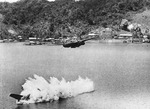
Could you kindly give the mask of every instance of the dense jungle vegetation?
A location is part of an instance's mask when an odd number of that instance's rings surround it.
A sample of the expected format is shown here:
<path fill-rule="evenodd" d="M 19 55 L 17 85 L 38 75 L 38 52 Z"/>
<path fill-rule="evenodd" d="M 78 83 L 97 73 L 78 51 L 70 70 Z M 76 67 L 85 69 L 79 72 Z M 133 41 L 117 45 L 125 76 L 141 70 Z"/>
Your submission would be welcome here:
<path fill-rule="evenodd" d="M 73 0 L 57 0 L 54 2 L 50 2 L 46 0 L 20 0 L 20 1 L 13 3 L 1 2 L 0 5 L 0 34 L 2 38 L 5 38 L 9 36 L 7 29 L 11 27 L 12 28 L 18 33 L 24 37 L 24 39 L 25 39 L 31 36 L 42 37 L 42 38 L 51 37 L 58 38 L 62 36 L 75 36 L 73 35 L 79 36 L 83 35 L 87 33 L 92 29 L 96 28 L 100 26 L 104 27 L 108 27 L 109 26 L 114 27 L 120 23 L 121 19 L 126 18 L 130 18 L 130 16 L 128 16 L 128 12 L 137 12 L 141 10 L 145 7 L 150 7 L 150 0 L 81 0 L 77 2 Z"/>

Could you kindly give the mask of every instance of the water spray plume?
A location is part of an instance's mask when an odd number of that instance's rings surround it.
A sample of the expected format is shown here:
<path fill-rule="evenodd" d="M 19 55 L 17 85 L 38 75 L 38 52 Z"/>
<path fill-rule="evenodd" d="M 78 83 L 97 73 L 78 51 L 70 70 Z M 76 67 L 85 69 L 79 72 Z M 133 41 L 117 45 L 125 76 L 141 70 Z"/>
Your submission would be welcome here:
<path fill-rule="evenodd" d="M 30 78 L 30 76 L 27 80 L 26 78 L 26 82 L 22 85 L 23 90 L 20 95 L 24 96 L 20 99 L 22 100 L 17 101 L 17 104 L 23 104 L 34 103 L 43 102 L 47 102 L 55 100 L 59 100 L 59 98 L 63 98 L 74 97 L 80 94 L 94 91 L 94 85 L 93 81 L 92 81 L 88 78 L 86 78 L 84 79 L 79 76 L 77 80 L 68 82 L 63 78 L 60 80 L 54 77 L 50 77 L 50 79 L 48 81 L 43 78 L 43 77 L 36 75 L 34 75 L 34 78 Z"/>

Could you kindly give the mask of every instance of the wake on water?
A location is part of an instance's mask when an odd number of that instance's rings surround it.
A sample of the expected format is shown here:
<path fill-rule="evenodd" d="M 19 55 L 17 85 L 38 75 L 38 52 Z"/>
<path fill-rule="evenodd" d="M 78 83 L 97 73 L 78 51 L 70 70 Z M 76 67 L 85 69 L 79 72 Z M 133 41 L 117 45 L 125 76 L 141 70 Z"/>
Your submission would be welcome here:
<path fill-rule="evenodd" d="M 27 98 L 22 99 L 19 101 L 17 101 L 17 104 L 24 104 L 33 103 L 46 102 L 55 100 L 59 100 L 59 98 L 64 98 L 73 97 L 83 93 L 90 92 L 94 91 L 94 85 L 93 81 L 88 78 L 86 78 L 84 79 L 79 76 L 78 80 L 72 81 L 67 82 L 63 77 L 62 80 L 58 80 L 58 79 L 54 77 L 50 77 L 50 79 L 48 81 L 43 78 L 43 77 L 36 75 L 34 75 L 34 78 L 30 78 L 30 76 L 23 85 L 22 84 L 23 90 L 20 95 L 22 95 Z"/>

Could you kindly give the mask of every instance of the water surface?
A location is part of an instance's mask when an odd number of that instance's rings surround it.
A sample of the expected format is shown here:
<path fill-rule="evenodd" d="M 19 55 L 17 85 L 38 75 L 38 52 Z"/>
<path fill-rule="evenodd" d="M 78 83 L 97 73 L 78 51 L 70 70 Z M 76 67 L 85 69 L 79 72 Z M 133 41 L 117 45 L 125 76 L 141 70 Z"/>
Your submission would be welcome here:
<path fill-rule="evenodd" d="M 87 42 L 85 45 L 78 48 L 64 48 L 61 46 L 48 46 L 44 45 L 40 46 L 25 46 L 21 43 L 1 43 L 0 46 L 0 95 L 1 93 L 0 101 L 0 105 L 1 109 L 65 109 L 150 109 L 150 44 L 104 44 L 96 42 Z M 25 81 L 25 79 L 29 77 L 33 77 L 33 73 L 42 76 L 47 79 L 52 76 L 59 78 L 63 77 L 68 81 L 77 79 L 79 75 L 83 77 L 87 77 L 93 80 L 95 84 L 95 92 L 80 95 L 76 97 L 49 103 L 32 104 L 26 105 L 17 106 L 14 99 L 9 97 L 9 93 L 20 93 L 22 89 L 21 90 L 21 86 Z"/>

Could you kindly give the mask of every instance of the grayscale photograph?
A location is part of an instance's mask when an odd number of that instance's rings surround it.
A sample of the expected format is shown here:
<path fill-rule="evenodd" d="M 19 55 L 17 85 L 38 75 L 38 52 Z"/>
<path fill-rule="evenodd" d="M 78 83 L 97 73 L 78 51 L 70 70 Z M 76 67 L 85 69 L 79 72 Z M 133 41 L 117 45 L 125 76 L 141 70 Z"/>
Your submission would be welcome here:
<path fill-rule="evenodd" d="M 0 0 L 0 109 L 150 109 L 150 0 Z"/>

